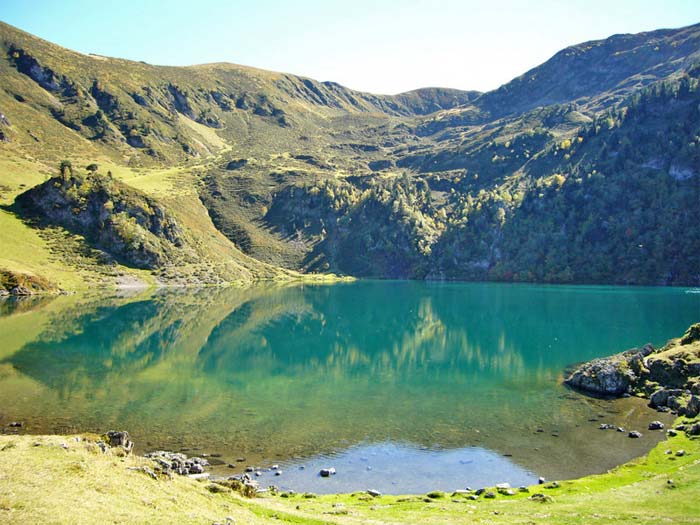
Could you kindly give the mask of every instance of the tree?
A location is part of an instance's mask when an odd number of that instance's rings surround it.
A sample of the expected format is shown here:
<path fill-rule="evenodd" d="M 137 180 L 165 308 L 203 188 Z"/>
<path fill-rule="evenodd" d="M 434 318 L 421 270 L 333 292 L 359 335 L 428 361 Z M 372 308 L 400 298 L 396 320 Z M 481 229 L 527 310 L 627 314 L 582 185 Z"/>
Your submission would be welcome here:
<path fill-rule="evenodd" d="M 72 175 L 72 165 L 71 161 L 67 160 L 62 160 L 60 163 L 60 171 L 61 175 L 65 177 L 65 176 Z"/>

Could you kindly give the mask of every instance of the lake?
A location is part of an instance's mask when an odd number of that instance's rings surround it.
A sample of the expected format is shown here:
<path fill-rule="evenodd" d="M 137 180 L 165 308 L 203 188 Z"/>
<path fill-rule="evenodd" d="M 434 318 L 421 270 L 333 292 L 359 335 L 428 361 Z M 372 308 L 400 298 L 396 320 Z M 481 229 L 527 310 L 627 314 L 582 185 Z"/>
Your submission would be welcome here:
<path fill-rule="evenodd" d="M 165 290 L 103 295 L 30 299 L 0 304 L 0 424 L 8 433 L 11 420 L 25 422 L 20 432 L 44 434 L 128 429 L 140 454 L 155 449 L 182 450 L 191 455 L 210 454 L 215 474 L 240 474 L 246 466 L 258 467 L 260 484 L 316 493 L 376 489 L 386 493 L 417 493 L 508 483 L 514 486 L 536 482 L 538 476 L 559 480 L 603 471 L 648 451 L 664 434 L 646 430 L 650 420 L 671 421 L 671 417 L 651 411 L 641 399 L 600 400 L 581 395 L 561 385 L 567 366 L 650 342 L 661 345 L 700 319 L 700 294 L 681 288 L 613 287 L 371 281 L 329 285 L 263 285 L 242 289 Z M 642 439 L 629 439 L 625 433 L 597 429 L 602 422 L 642 431 Z M 322 467 L 334 467 L 338 474 L 324 479 L 317 474 Z M 273 464 L 280 465 L 281 476 L 267 469 Z"/>

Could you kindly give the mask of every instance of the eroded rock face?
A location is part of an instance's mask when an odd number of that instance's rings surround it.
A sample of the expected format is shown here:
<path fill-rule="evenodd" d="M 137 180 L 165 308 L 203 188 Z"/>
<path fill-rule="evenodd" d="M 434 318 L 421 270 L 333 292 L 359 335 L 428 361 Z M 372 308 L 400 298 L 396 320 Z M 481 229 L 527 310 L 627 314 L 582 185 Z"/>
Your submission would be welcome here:
<path fill-rule="evenodd" d="M 128 265 L 135 267 L 153 269 L 173 261 L 179 254 L 184 242 L 181 230 L 173 216 L 155 200 L 112 178 L 95 173 L 90 175 L 61 175 L 50 179 L 18 196 L 16 200 L 22 214 L 28 217 L 38 217 L 51 224 L 60 225 L 71 231 L 85 236 L 98 247 Z"/>
<path fill-rule="evenodd" d="M 575 371 L 566 379 L 565 383 L 574 388 L 601 395 L 610 396 L 618 396 L 628 391 L 631 384 L 638 378 L 629 367 L 628 362 L 620 355 L 609 358 L 596 359 L 583 365 Z"/>

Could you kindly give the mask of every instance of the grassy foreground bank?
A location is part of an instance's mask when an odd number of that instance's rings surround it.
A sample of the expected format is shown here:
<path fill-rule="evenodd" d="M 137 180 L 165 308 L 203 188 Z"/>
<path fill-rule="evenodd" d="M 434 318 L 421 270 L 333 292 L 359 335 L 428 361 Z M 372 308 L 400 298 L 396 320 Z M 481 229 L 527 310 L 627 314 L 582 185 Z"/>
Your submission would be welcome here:
<path fill-rule="evenodd" d="M 428 496 L 371 496 L 361 493 L 312 497 L 308 495 L 270 495 L 249 499 L 209 482 L 180 477 L 154 479 L 137 467 L 153 465 L 149 460 L 135 456 L 123 457 L 115 448 L 103 454 L 95 442 L 97 436 L 0 436 L 0 522 L 17 523 L 207 523 L 366 523 L 655 523 L 700 523 L 700 440 L 680 433 L 661 443 L 646 456 L 601 475 L 570 481 L 530 487 L 530 492 L 509 496 L 496 493 L 496 498 L 472 500 L 465 494 L 432 493 Z M 530 498 L 535 493 L 545 494 L 546 498 Z"/>

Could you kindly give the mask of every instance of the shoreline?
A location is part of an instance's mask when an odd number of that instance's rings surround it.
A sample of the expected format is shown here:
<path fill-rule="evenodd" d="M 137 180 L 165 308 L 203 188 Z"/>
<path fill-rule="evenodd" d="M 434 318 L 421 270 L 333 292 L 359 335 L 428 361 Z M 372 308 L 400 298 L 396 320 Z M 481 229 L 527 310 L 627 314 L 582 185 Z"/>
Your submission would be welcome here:
<path fill-rule="evenodd" d="M 0 435 L 0 457 L 5 458 L 0 470 L 0 516 L 6 515 L 12 523 L 12 501 L 21 485 L 30 480 L 33 487 L 46 485 L 43 495 L 64 497 L 66 489 L 52 488 L 52 483 L 81 486 L 94 483 L 99 486 L 109 480 L 125 487 L 138 486 L 139 490 L 126 494 L 137 513 L 136 521 L 165 522 L 170 519 L 160 506 L 144 510 L 140 502 L 144 498 L 167 497 L 175 491 L 185 507 L 190 499 L 211 498 L 214 507 L 236 504 L 235 520 L 241 520 L 240 511 L 253 509 L 278 523 L 272 516 L 275 512 L 292 513 L 281 522 L 314 523 L 322 516 L 374 515 L 379 505 L 392 516 L 391 521 L 440 519 L 447 512 L 457 512 L 454 516 L 447 514 L 445 523 L 463 522 L 465 509 L 471 516 L 492 515 L 496 523 L 511 523 L 505 517 L 515 511 L 540 512 L 539 504 L 547 504 L 547 512 L 552 513 L 559 505 L 566 511 L 570 508 L 566 501 L 582 498 L 589 511 L 604 511 L 589 500 L 591 496 L 630 489 L 645 483 L 653 484 L 653 492 L 676 490 L 682 486 L 696 494 L 700 486 L 700 440 L 678 430 L 655 447 L 646 455 L 619 466 L 606 473 L 571 480 L 546 482 L 521 489 L 502 485 L 477 489 L 394 496 L 378 494 L 371 489 L 361 492 L 321 495 L 270 490 L 252 493 L 251 484 L 231 479 L 213 479 L 207 476 L 180 476 L 159 471 L 157 463 L 143 456 L 129 454 L 119 443 L 103 452 L 103 437 L 89 434 L 44 436 L 38 435 Z M 69 519 L 55 520 L 59 522 L 92 522 L 83 505 L 78 505 Z M 21 507 L 32 516 L 41 516 L 32 500 L 24 500 Z M 227 523 L 219 517 L 213 522 L 203 515 L 190 520 L 199 523 Z M 689 423 L 686 417 L 675 420 L 674 427 Z M 550 522 L 569 523 L 565 514 Z M 16 464 L 25 465 L 19 473 L 11 468 Z M 688 474 L 692 479 L 691 483 L 680 482 Z M 649 523 L 658 517 L 650 514 Z"/>
<path fill-rule="evenodd" d="M 646 454 L 603 473 L 570 480 L 548 481 L 521 489 L 503 485 L 450 492 L 431 491 L 424 494 L 382 495 L 368 486 L 366 491 L 323 495 L 272 490 L 257 492 L 251 479 L 211 478 L 195 467 L 193 477 L 174 475 L 153 459 L 128 453 L 132 446 L 127 442 L 105 447 L 105 438 L 94 434 L 64 435 L 0 435 L 0 517 L 10 522 L 50 521 L 62 523 L 107 521 L 126 522 L 263 523 L 340 523 L 366 521 L 465 523 L 481 520 L 497 523 L 517 523 L 546 513 L 550 523 L 577 523 L 597 519 L 654 523 L 664 519 L 679 523 L 700 521 L 700 510 L 693 503 L 700 492 L 700 417 L 687 412 L 678 414 L 663 440 Z M 660 350 L 644 347 L 587 363 L 575 371 L 599 379 L 601 384 L 609 384 L 599 370 L 630 381 L 616 395 L 652 398 L 660 389 L 651 372 L 660 357 L 671 366 L 659 370 L 677 370 L 674 364 L 681 356 L 686 366 L 695 364 L 687 351 L 700 345 L 700 325 L 693 325 L 683 337 L 672 340 Z M 658 402 L 655 409 L 666 406 L 669 413 L 688 406 L 696 394 L 678 398 L 685 403 L 674 409 Z M 632 380 L 632 364 L 640 362 L 650 373 L 637 369 Z M 100 520 L 94 520 L 93 506 L 97 501 L 101 509 Z M 680 376 L 669 376 L 678 382 Z"/>

